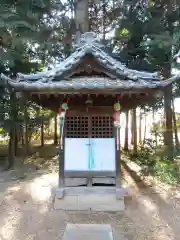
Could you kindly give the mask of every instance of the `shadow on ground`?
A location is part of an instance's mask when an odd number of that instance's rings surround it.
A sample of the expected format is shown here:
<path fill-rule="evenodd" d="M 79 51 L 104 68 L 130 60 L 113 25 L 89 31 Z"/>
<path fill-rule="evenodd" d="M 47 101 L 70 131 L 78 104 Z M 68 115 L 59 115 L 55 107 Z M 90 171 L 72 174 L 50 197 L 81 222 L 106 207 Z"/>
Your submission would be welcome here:
<path fill-rule="evenodd" d="M 137 207 L 138 208 L 141 220 L 144 218 L 143 222 L 147 224 L 148 228 L 153 232 L 159 226 L 159 231 L 156 230 L 151 239 L 179 239 L 180 230 L 178 227 L 180 223 L 180 196 L 178 191 L 174 192 L 169 188 L 162 187 L 152 182 L 147 182 L 140 177 L 137 172 L 133 169 L 132 165 L 127 163 L 126 161 L 122 161 L 123 171 L 131 178 L 134 185 L 134 189 L 137 189 L 136 196 L 132 196 L 134 197 L 131 202 L 127 202 L 127 209 L 126 213 L 130 216 L 132 216 L 133 208 Z M 146 239 L 145 237 L 141 239 Z"/>
<path fill-rule="evenodd" d="M 61 240 L 65 227 L 67 223 L 100 223 L 111 224 L 116 231 L 117 235 L 123 235 L 129 240 L 179 240 L 180 230 L 180 195 L 179 191 L 173 192 L 155 184 L 150 184 L 141 179 L 136 168 L 130 162 L 126 161 L 122 163 L 122 172 L 124 181 L 131 190 L 131 198 L 126 199 L 126 212 L 113 214 L 107 213 L 73 212 L 55 211 L 52 204 L 53 200 L 51 196 L 51 188 L 57 184 L 58 178 L 56 171 L 53 171 L 48 167 L 43 166 L 41 170 L 36 170 L 31 166 L 31 170 L 27 170 L 31 163 L 29 163 L 23 168 L 14 170 L 11 172 L 4 172 L 0 174 L 0 191 L 3 195 L 3 202 L 0 202 L 0 240 L 30 240 L 34 239 L 39 240 Z M 44 162 L 52 161 L 52 157 L 56 155 L 56 152 L 50 153 L 47 147 L 48 157 L 44 156 L 45 149 L 41 149 L 41 154 L 31 159 L 33 167 L 35 161 L 39 161 L 38 158 L 42 157 Z M 21 171 L 26 177 L 12 179 L 12 176 L 17 175 L 14 171 Z"/>

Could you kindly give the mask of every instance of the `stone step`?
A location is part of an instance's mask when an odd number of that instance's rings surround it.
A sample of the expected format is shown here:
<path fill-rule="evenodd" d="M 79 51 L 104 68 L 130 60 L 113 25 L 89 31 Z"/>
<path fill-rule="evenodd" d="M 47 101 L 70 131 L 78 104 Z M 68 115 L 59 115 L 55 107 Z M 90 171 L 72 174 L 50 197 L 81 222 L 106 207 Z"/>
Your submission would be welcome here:
<path fill-rule="evenodd" d="M 118 238 L 114 237 L 114 234 L 111 225 L 107 224 L 67 224 L 62 240 L 124 240 L 126 239 L 121 236 L 118 236 Z"/>
<path fill-rule="evenodd" d="M 52 190 L 52 194 L 53 192 L 57 198 L 62 198 L 65 196 L 73 196 L 92 195 L 96 194 L 101 195 L 110 195 L 115 196 L 120 199 L 124 199 L 124 196 L 127 195 L 127 191 L 128 192 L 126 188 L 107 187 L 98 187 L 94 186 L 88 187 L 87 186 L 83 187 L 82 186 L 80 187 L 74 187 L 56 188 L 57 189 L 53 188 Z"/>

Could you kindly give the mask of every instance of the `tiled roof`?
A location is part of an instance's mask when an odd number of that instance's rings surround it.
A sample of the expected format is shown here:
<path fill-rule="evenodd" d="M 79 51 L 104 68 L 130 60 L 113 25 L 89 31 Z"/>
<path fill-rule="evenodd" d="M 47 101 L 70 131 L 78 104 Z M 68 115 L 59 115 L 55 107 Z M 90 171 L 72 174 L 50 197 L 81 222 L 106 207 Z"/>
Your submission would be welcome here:
<path fill-rule="evenodd" d="M 64 91 L 79 90 L 86 90 L 88 89 L 93 90 L 97 89 L 101 90 L 105 89 L 110 90 L 122 90 L 150 88 L 162 88 L 173 82 L 177 79 L 177 76 L 171 78 L 167 80 L 159 81 L 148 81 L 140 79 L 135 82 L 136 81 L 128 80 L 117 80 L 101 77 L 88 77 L 74 78 L 71 80 L 62 80 L 58 82 L 49 82 L 35 81 L 37 82 L 23 81 L 18 82 L 10 79 L 3 75 L 1 75 L 1 78 L 5 81 L 3 82 L 7 82 L 13 87 L 20 91 L 26 90 L 33 91 L 57 91 L 60 93 Z"/>
<path fill-rule="evenodd" d="M 57 76 L 61 77 L 65 72 L 70 71 L 73 67 L 78 65 L 82 58 L 89 54 L 93 55 L 99 63 L 107 69 L 114 72 L 113 73 L 118 77 L 116 78 L 121 77 L 123 76 L 131 80 L 135 81 L 139 79 L 150 80 L 154 79 L 155 80 L 160 80 L 160 78 L 157 73 L 153 73 L 129 69 L 123 64 L 119 61 L 110 56 L 109 54 L 105 52 L 104 48 L 96 37 L 97 36 L 93 33 L 89 32 L 82 35 L 80 43 L 76 47 L 74 51 L 70 56 L 55 67 L 51 70 L 34 74 L 25 75 L 20 73 L 18 75 L 18 79 L 21 81 L 26 80 L 33 81 L 40 80 L 44 81 L 45 79 L 51 81 Z"/>
<path fill-rule="evenodd" d="M 81 41 L 75 49 L 71 56 L 55 67 L 51 70 L 34 74 L 25 75 L 19 73 L 17 79 L 13 80 L 1 74 L 1 80 L 0 84 L 5 84 L 7 83 L 18 90 L 41 91 L 56 91 L 60 92 L 66 91 L 86 89 L 107 89 L 111 90 L 130 89 L 156 88 L 160 88 L 164 87 L 180 78 L 179 75 L 174 76 L 169 79 L 165 80 L 158 76 L 158 73 L 152 73 L 140 71 L 129 69 L 119 61 L 110 56 L 104 49 L 104 46 L 100 44 L 94 33 L 87 33 L 82 36 Z M 67 80 L 63 73 L 69 72 L 80 63 L 84 56 L 89 54 L 93 55 L 98 62 L 105 68 L 115 75 L 115 79 L 100 77 L 93 76 L 89 77 L 85 77 L 73 78 Z"/>

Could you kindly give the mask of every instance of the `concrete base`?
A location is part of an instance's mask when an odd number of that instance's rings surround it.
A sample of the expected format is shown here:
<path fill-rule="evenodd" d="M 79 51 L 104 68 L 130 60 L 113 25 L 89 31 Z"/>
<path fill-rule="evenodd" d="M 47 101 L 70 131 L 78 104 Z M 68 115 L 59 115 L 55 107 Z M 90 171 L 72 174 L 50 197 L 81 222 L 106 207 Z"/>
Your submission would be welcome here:
<path fill-rule="evenodd" d="M 55 194 L 54 209 L 59 210 L 85 211 L 87 210 L 90 211 L 106 211 L 111 212 L 111 211 L 115 212 L 124 211 L 125 208 L 124 203 L 124 190 L 119 191 L 117 196 L 116 188 L 112 187 L 73 187 L 75 188 L 56 189 Z"/>
<path fill-rule="evenodd" d="M 116 232 L 112 229 L 111 225 L 107 224 L 67 224 L 62 240 L 128 240 L 122 235 L 116 234 Z"/>
<path fill-rule="evenodd" d="M 67 224 L 64 235 L 63 236 L 63 240 L 103 240 L 113 240 L 113 234 L 112 229 L 110 225 L 102 224 Z"/>

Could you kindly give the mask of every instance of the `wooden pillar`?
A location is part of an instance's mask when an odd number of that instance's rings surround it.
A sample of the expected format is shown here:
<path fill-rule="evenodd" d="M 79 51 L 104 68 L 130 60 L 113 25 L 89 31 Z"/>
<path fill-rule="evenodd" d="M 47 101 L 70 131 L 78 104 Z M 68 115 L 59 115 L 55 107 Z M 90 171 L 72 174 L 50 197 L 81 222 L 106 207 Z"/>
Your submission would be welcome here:
<path fill-rule="evenodd" d="M 129 110 L 127 110 L 126 113 L 126 119 L 125 134 L 124 149 L 126 151 L 128 151 L 129 145 Z"/>
<path fill-rule="evenodd" d="M 114 126 L 114 130 L 115 144 L 115 153 L 116 169 L 116 195 L 117 199 L 122 197 L 121 193 L 119 191 L 121 187 L 121 175 L 120 158 L 120 127 L 118 126 Z"/>
<path fill-rule="evenodd" d="M 61 150 L 61 145 L 60 147 L 59 162 L 59 188 L 63 189 L 65 184 L 64 173 L 65 162 L 64 161 L 64 156 L 65 152 L 64 154 L 65 145 Z"/>
<path fill-rule="evenodd" d="M 60 128 L 60 133 L 59 150 L 59 181 L 58 188 L 59 186 L 58 195 L 59 198 L 63 198 L 64 196 L 65 177 L 64 174 L 65 163 L 64 159 L 65 155 L 65 141 L 64 130 L 63 132 L 61 126 L 59 126 Z M 61 121 L 60 119 L 60 124 L 64 124 Z"/>

